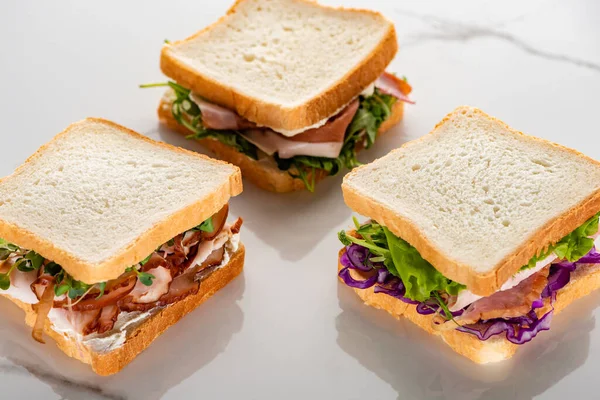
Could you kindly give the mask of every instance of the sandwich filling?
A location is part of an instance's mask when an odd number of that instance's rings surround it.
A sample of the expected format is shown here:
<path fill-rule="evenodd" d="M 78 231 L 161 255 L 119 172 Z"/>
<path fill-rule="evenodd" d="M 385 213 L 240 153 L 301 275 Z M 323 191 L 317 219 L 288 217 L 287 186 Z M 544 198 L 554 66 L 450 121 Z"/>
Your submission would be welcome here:
<path fill-rule="evenodd" d="M 32 306 L 37 314 L 32 336 L 43 344 L 42 336 L 45 323 L 47 318 L 53 330 L 61 334 L 71 337 L 96 352 L 109 352 L 125 343 L 128 332 L 159 311 L 198 292 L 203 281 L 217 270 L 228 264 L 231 257 L 239 248 L 239 233 L 242 223 L 241 217 L 230 225 L 226 224 L 229 205 L 225 205 L 220 211 L 201 224 L 176 236 L 160 246 L 152 253 L 136 265 L 126 268 L 122 275 L 110 281 L 90 284 L 75 280 L 59 265 L 43 257 L 34 251 L 24 249 L 0 239 L 0 293 Z"/>
<path fill-rule="evenodd" d="M 476 296 L 466 286 L 445 277 L 423 258 L 415 248 L 373 220 L 362 225 L 355 219 L 356 230 L 350 233 L 340 232 L 339 239 L 346 246 L 340 257 L 341 269 L 338 276 L 347 285 L 356 289 L 373 288 L 374 292 L 388 295 L 415 306 L 417 314 L 432 315 L 432 325 L 437 330 L 455 329 L 475 336 L 482 341 L 500 334 L 512 343 L 521 344 L 528 342 L 541 331 L 549 329 L 553 313 L 556 294 L 568 284 L 574 274 L 584 274 L 591 269 L 600 267 L 600 254 L 595 250 L 600 244 L 598 229 L 600 212 L 555 244 L 550 244 L 536 255 L 504 284 L 498 292 L 486 297 Z"/>
<path fill-rule="evenodd" d="M 256 124 L 243 118 L 234 111 L 212 103 L 174 82 L 162 84 L 143 85 L 143 87 L 160 86 L 170 86 L 174 92 L 171 109 L 174 119 L 190 131 L 189 139 L 210 139 L 219 141 L 255 160 L 269 160 L 275 163 L 280 170 L 287 171 L 292 177 L 301 179 L 309 191 L 313 191 L 317 174 L 336 175 L 343 166 L 350 169 L 360 165 L 356 157 L 356 151 L 361 148 L 369 148 L 375 142 L 380 125 L 391 116 L 393 105 L 398 101 L 413 103 L 408 97 L 412 89 L 405 79 L 400 79 L 390 73 L 385 73 L 355 99 L 342 107 L 333 115 L 311 126 L 292 131 L 276 130 Z"/>

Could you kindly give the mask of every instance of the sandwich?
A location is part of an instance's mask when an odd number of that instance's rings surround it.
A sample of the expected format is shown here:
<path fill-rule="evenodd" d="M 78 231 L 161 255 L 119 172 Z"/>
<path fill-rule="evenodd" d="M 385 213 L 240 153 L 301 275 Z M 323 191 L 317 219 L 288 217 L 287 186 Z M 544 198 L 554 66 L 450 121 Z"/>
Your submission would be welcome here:
<path fill-rule="evenodd" d="M 356 212 L 369 218 L 361 223 L 356 220 L 354 230 L 339 232 L 339 238 L 345 246 L 339 254 L 338 275 L 342 282 L 353 288 L 364 303 L 386 311 L 397 318 L 403 316 L 426 331 L 443 339 L 453 350 L 477 363 L 497 362 L 512 357 L 519 347 L 550 328 L 553 317 L 571 303 L 600 287 L 600 263 L 598 221 L 600 213 L 600 163 L 578 152 L 544 140 L 525 135 L 475 108 L 460 107 L 444 118 L 428 135 L 407 144 L 370 164 L 357 168 L 345 177 L 342 188 L 346 204 Z"/>
<path fill-rule="evenodd" d="M 106 120 L 90 118 L 73 124 L 47 144 L 43 146 L 11 175 L 0 179 L 0 293 L 25 311 L 27 324 L 32 327 L 32 338 L 43 344 L 48 336 L 69 356 L 88 364 L 99 375 L 115 374 L 131 361 L 163 332 L 240 274 L 244 260 L 244 246 L 238 241 L 242 220 L 227 223 L 229 198 L 242 192 L 241 173 L 235 166 L 152 140 Z"/>
<path fill-rule="evenodd" d="M 394 24 L 376 12 L 326 7 L 309 0 L 239 0 L 219 21 L 182 41 L 166 42 L 162 49 L 160 63 L 163 73 L 173 80 L 166 83 L 142 85 L 142 87 L 169 86 L 158 108 L 158 116 L 162 123 L 200 142 L 220 158 L 239 166 L 244 176 L 261 188 L 276 192 L 287 192 L 305 189 L 313 192 L 316 182 L 345 168 L 352 168 L 360 164 L 355 155 L 360 149 L 371 147 L 379 134 L 389 129 L 401 119 L 411 88 L 405 79 L 385 71 L 398 49 Z"/>

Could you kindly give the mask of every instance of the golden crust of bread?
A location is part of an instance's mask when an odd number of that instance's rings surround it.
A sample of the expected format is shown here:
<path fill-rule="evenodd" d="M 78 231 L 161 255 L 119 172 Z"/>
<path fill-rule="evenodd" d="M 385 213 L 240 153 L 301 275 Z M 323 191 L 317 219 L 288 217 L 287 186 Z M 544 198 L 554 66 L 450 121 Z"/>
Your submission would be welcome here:
<path fill-rule="evenodd" d="M 91 264 L 56 246 L 52 243 L 17 225 L 0 220 L 0 237 L 23 248 L 34 250 L 42 256 L 59 264 L 75 279 L 90 284 L 114 279 L 121 275 L 126 267 L 133 265 L 143 259 L 161 244 L 166 242 L 178 234 L 197 225 L 218 211 L 228 202 L 230 198 L 242 193 L 242 182 L 240 170 L 236 167 L 236 171 L 230 175 L 229 180 L 207 197 L 193 203 L 158 223 L 112 257 L 101 264 Z M 190 151 L 164 143 L 155 141 L 117 124 L 106 120 L 95 118 L 88 119 L 72 124 L 50 142 L 42 146 L 17 169 L 15 173 L 35 159 L 42 156 L 49 145 L 63 135 L 68 134 L 71 129 L 78 125 L 92 122 L 108 125 L 136 138 L 170 150 L 175 152 L 189 154 L 216 163 L 230 166 L 230 164 Z"/>
<path fill-rule="evenodd" d="M 201 285 L 199 292 L 169 306 L 148 318 L 128 334 L 126 342 L 120 347 L 108 353 L 97 353 L 80 344 L 72 338 L 56 331 L 51 328 L 51 322 L 47 320 L 44 328 L 45 334 L 55 340 L 58 346 L 65 354 L 91 366 L 97 374 L 105 376 L 115 374 L 121 370 L 152 343 L 161 334 L 231 281 L 241 273 L 244 264 L 245 252 L 245 247 L 241 243 L 238 251 L 233 254 L 228 264 L 212 273 Z M 28 326 L 33 326 L 37 315 L 31 305 L 22 302 L 9 296 L 5 296 L 26 312 L 25 320 Z"/>
<path fill-rule="evenodd" d="M 172 51 L 172 47 L 193 39 L 225 21 L 228 15 L 235 13 L 238 5 L 245 0 L 237 0 L 227 13 L 216 22 L 184 40 L 164 45 L 161 54 L 160 66 L 163 73 L 185 87 L 190 89 L 214 103 L 235 111 L 245 118 L 260 125 L 271 127 L 275 129 L 295 130 L 312 125 L 332 115 L 380 76 L 397 53 L 398 47 L 395 28 L 392 24 L 384 37 L 372 53 L 345 75 L 342 79 L 314 98 L 296 108 L 284 108 L 280 105 L 263 101 L 240 92 L 231 87 L 225 82 L 219 82 L 194 70 L 179 60 L 176 54 Z M 354 12 L 382 16 L 376 12 L 367 10 L 345 9 Z M 319 5 L 321 7 L 329 9 L 336 8 Z M 306 1 L 315 4 L 311 0 Z"/>
<path fill-rule="evenodd" d="M 513 356 L 519 347 L 500 335 L 494 336 L 483 342 L 473 335 L 455 330 L 441 331 L 432 329 L 432 315 L 427 316 L 417 313 L 416 306 L 405 303 L 391 296 L 381 293 L 374 293 L 374 287 L 365 290 L 352 288 L 365 304 L 387 312 L 399 320 L 401 316 L 406 318 L 428 333 L 438 336 L 454 351 L 477 363 L 482 364 L 501 361 L 505 360 Z M 558 292 L 556 301 L 554 305 L 554 315 L 558 314 L 574 301 L 589 294 L 600 287 L 600 266 L 590 264 L 585 266 L 580 266 L 578 270 L 572 274 L 570 283 Z M 338 259 L 338 271 L 343 268 Z M 339 253 L 340 257 L 344 250 L 343 248 Z"/>
<path fill-rule="evenodd" d="M 478 274 L 467 265 L 454 260 L 451 256 L 442 252 L 430 242 L 418 226 L 402 216 L 390 210 L 386 205 L 371 199 L 365 199 L 362 195 L 345 183 L 348 178 L 359 171 L 363 167 L 358 167 L 346 176 L 342 185 L 342 189 L 345 202 L 351 209 L 358 213 L 369 217 L 385 225 L 391 232 L 405 240 L 417 249 L 421 255 L 446 277 L 466 285 L 469 290 L 478 295 L 486 296 L 495 292 L 513 275 L 535 255 L 539 253 L 551 243 L 555 243 L 580 226 L 592 216 L 600 210 L 600 189 L 588 198 L 565 213 L 554 218 L 525 241 L 521 247 L 501 261 L 495 269 L 483 274 Z M 435 133 L 438 128 L 443 125 L 457 113 L 474 112 L 501 125 L 513 133 L 520 135 L 524 134 L 511 128 L 500 120 L 486 114 L 481 110 L 468 107 L 459 107 L 445 117 L 428 135 Z M 529 137 L 543 144 L 561 148 L 562 150 L 576 154 L 594 164 L 600 165 L 600 163 L 572 149 L 539 138 Z M 423 140 L 425 137 L 403 144 L 413 143 Z"/>
<path fill-rule="evenodd" d="M 297 178 L 292 178 L 287 171 L 283 171 L 279 169 L 274 161 L 270 159 L 264 160 L 254 160 L 239 152 L 231 147 L 213 139 L 200 139 L 197 141 L 214 153 L 220 158 L 235 165 L 239 166 L 244 177 L 259 187 L 272 192 L 283 193 L 297 191 L 306 189 L 303 181 Z M 189 136 L 191 132 L 181 125 L 173 118 L 171 110 L 171 99 L 169 95 L 170 91 L 167 91 L 163 97 L 157 111 L 160 121 L 171 129 Z M 379 135 L 384 133 L 400 121 L 403 117 L 404 103 L 397 100 L 392 109 L 392 113 L 388 119 L 384 121 L 379 130 Z M 321 170 L 316 177 L 315 182 L 320 181 L 328 176 Z"/>

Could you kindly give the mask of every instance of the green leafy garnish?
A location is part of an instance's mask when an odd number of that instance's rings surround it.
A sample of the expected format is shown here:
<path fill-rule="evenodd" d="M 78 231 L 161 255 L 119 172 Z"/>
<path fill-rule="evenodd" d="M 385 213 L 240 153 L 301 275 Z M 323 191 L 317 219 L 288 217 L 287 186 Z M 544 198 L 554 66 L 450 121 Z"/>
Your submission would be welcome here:
<path fill-rule="evenodd" d="M 387 262 L 386 265 L 392 274 L 401 278 L 406 288 L 406 292 L 405 296 L 411 299 L 422 302 L 430 298 L 433 292 L 443 292 L 452 295 L 456 295 L 465 288 L 465 285 L 449 280 L 433 267 L 429 262 L 422 258 L 418 251 L 412 246 L 389 231 L 386 227 L 382 227 L 386 235 L 393 262 L 392 265 L 394 270 L 391 269 Z"/>
<path fill-rule="evenodd" d="M 362 144 L 366 148 L 370 148 L 374 142 L 381 124 L 391 115 L 393 105 L 398 100 L 394 97 L 383 93 L 376 89 L 372 96 L 359 96 L 360 103 L 359 108 L 348 128 L 340 155 L 336 158 L 331 158 L 304 156 L 297 156 L 287 159 L 280 159 L 276 153 L 274 158 L 280 170 L 288 172 L 290 176 L 301 180 L 309 191 L 314 191 L 317 174 L 321 171 L 326 175 L 331 176 L 335 175 L 344 167 L 351 169 L 361 164 L 356 157 L 357 146 Z M 239 134 L 241 132 L 230 130 L 214 130 L 203 127 L 201 110 L 190 98 L 191 91 L 173 81 L 141 85 L 140 88 L 163 87 L 169 87 L 173 89 L 176 97 L 171 106 L 173 118 L 191 132 L 187 139 L 200 139 L 211 138 L 235 149 L 239 152 L 253 159 L 258 161 L 258 148 Z"/>
<path fill-rule="evenodd" d="M 10 274 L 8 273 L 2 274 L 0 274 L 0 289 L 3 290 L 7 290 L 9 289 L 11 284 L 10 279 Z"/>
<path fill-rule="evenodd" d="M 23 258 L 18 259 L 15 263 L 18 270 L 24 272 L 29 272 L 35 270 L 37 270 L 43 265 L 44 259 L 41 255 L 33 251 L 29 251 Z"/>
<path fill-rule="evenodd" d="M 153 279 L 155 279 L 155 276 L 151 274 L 144 272 L 139 272 L 139 270 L 137 274 L 140 281 L 140 282 L 146 286 L 151 286 L 153 283 Z"/>
<path fill-rule="evenodd" d="M 133 266 L 126 269 L 126 272 L 135 272 L 140 282 L 146 286 L 152 286 L 153 282 L 153 279 L 155 279 L 155 276 L 146 272 L 139 271 L 136 267 Z"/>
<path fill-rule="evenodd" d="M 71 286 L 68 291 L 68 297 L 72 299 L 75 299 L 85 294 L 89 290 L 91 285 L 86 284 L 80 281 L 72 280 L 71 278 Z"/>
<path fill-rule="evenodd" d="M 571 233 L 559 241 L 554 247 L 554 252 L 559 258 L 568 260 L 570 262 L 575 262 L 587 254 L 594 247 L 594 240 L 589 237 L 597 233 L 598 232 L 600 212 L 598 213 L 583 224 Z"/>
<path fill-rule="evenodd" d="M 212 217 L 210 217 L 199 225 L 193 228 L 192 230 L 197 231 L 212 232 L 214 231 L 214 227 Z"/>
<path fill-rule="evenodd" d="M 521 270 L 532 268 L 540 261 L 548 257 L 550 254 L 555 253 L 560 259 L 564 259 L 570 262 L 575 262 L 590 252 L 594 245 L 594 240 L 589 237 L 598 233 L 600 212 L 599 212 L 575 230 L 555 244 L 551 245 L 545 250 L 538 255 L 534 256 Z"/>
<path fill-rule="evenodd" d="M 358 226 L 356 231 L 363 239 L 347 235 L 345 231 L 338 232 L 338 237 L 343 244 L 355 243 L 368 249 L 375 255 L 383 258 L 383 262 L 387 270 L 393 275 L 400 278 L 404 284 L 406 289 L 405 297 L 421 302 L 427 300 L 439 292 L 457 295 L 465 286 L 446 278 L 421 256 L 417 250 L 405 241 L 397 237 L 385 227 L 373 221 L 369 223 Z"/>
<path fill-rule="evenodd" d="M 3 239 L 0 239 L 0 261 L 4 261 L 5 260 L 13 253 L 17 252 L 19 249 L 19 247 L 12 244 L 8 242 Z"/>

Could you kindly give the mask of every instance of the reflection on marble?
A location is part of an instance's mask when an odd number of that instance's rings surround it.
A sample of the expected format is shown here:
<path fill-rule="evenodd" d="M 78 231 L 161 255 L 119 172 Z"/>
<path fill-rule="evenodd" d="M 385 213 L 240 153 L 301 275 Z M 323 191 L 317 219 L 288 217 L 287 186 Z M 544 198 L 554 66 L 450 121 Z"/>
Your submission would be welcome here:
<path fill-rule="evenodd" d="M 5 376 L 33 376 L 50 387 L 60 398 L 71 399 L 103 399 L 112 400 L 129 399 L 152 400 L 159 399 L 170 389 L 197 372 L 225 350 L 233 335 L 241 330 L 243 322 L 243 313 L 237 302 L 241 299 L 244 291 L 245 279 L 243 274 L 173 326 L 156 340 L 128 366 L 115 376 L 101 377 L 96 375 L 85 365 L 67 357 L 57 348 L 52 340 L 48 340 L 46 345 L 40 346 L 31 339 L 30 332 L 27 327 L 16 327 L 22 333 L 0 331 L 0 340 L 5 344 L 0 350 L 0 373 Z M 15 312 L 22 318 L 22 313 L 6 299 L 0 299 L 0 310 L 5 315 Z M 28 388 L 23 388 L 24 398 L 33 398 L 33 394 L 28 394 Z M 4 313 L 4 308 L 13 308 Z M 189 354 L 193 347 L 193 355 Z"/>
<path fill-rule="evenodd" d="M 439 339 L 426 333 L 406 319 L 396 320 L 385 312 L 364 305 L 350 289 L 340 284 L 338 288 L 339 303 L 342 310 L 335 321 L 338 334 L 337 344 L 346 352 L 391 385 L 398 393 L 398 399 L 448 399 L 465 400 L 488 399 L 529 399 L 542 393 L 581 366 L 588 357 L 590 342 L 590 333 L 595 326 L 595 318 L 590 314 L 600 303 L 600 292 L 596 292 L 570 306 L 565 313 L 555 317 L 550 331 L 543 332 L 527 345 L 522 347 L 512 359 L 498 364 L 478 365 L 456 354 Z"/>

